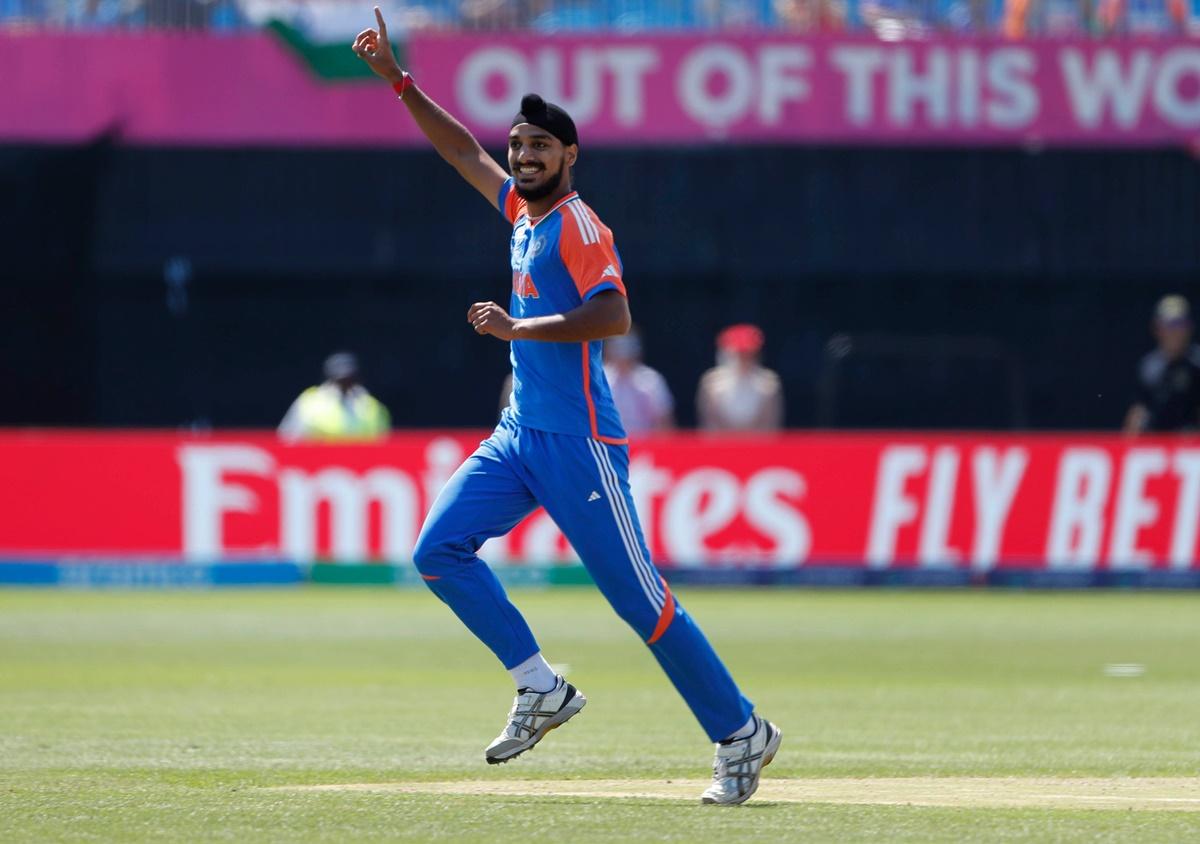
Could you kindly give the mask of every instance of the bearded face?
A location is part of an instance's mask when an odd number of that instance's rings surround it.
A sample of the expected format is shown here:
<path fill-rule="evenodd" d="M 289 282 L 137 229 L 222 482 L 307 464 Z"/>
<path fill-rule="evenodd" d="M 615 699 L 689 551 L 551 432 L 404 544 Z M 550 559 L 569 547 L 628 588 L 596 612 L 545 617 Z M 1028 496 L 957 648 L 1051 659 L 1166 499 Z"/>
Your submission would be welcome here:
<path fill-rule="evenodd" d="M 574 146 L 566 147 L 556 138 L 544 130 L 529 124 L 519 124 L 510 132 L 508 161 L 517 194 L 528 202 L 538 201 L 554 194 L 569 183 L 569 167 L 574 159 Z"/>

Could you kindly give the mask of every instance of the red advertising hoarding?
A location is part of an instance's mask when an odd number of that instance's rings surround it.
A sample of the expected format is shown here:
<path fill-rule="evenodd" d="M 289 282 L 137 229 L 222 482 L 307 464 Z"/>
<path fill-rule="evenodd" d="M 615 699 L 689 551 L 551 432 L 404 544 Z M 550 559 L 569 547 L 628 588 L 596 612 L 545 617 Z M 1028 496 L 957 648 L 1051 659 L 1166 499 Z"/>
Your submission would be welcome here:
<path fill-rule="evenodd" d="M 821 566 L 910 569 L 1186 572 L 1200 570 L 1200 439 L 1133 440 L 1107 436 L 840 434 L 813 433 L 761 438 L 714 438 L 688 434 L 647 440 L 632 446 L 630 480 L 655 561 L 667 568 L 749 567 L 786 569 Z M 161 558 L 203 563 L 252 559 L 407 562 L 424 513 L 444 481 L 481 438 L 482 433 L 403 433 L 377 445 L 287 445 L 266 434 L 190 436 L 162 433 L 35 433 L 0 433 L 0 558 Z M 510 534 L 485 546 L 484 557 L 495 563 L 516 565 L 573 560 L 571 549 L 541 511 Z"/>

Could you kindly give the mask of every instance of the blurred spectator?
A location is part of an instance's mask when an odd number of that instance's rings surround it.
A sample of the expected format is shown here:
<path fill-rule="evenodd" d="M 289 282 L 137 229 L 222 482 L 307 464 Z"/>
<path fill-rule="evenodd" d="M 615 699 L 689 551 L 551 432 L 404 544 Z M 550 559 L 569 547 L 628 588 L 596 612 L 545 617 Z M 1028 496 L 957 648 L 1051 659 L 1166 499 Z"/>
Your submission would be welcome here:
<path fill-rule="evenodd" d="M 1096 18 L 1098 31 L 1106 35 L 1160 36 L 1185 32 L 1188 27 L 1189 8 L 1187 0 L 1097 0 Z"/>
<path fill-rule="evenodd" d="M 651 2 L 644 0 L 610 0 L 609 4 L 612 26 L 617 29 L 626 31 L 691 29 L 695 27 L 692 0 L 655 0 Z"/>
<path fill-rule="evenodd" d="M 1017 39 L 1035 35 L 1053 37 L 1082 37 L 1105 28 L 1102 22 L 1107 9 L 1114 9 L 1113 0 L 1004 0 L 1001 15 L 1001 30 L 1007 38 Z M 1169 0 L 1151 0 L 1151 2 L 1163 3 Z"/>
<path fill-rule="evenodd" d="M 145 24 L 145 4 L 139 0 L 132 2 L 125 0 L 84 0 L 84 2 L 63 7 L 69 21 L 74 25 L 86 28 L 100 28 L 120 25 L 124 23 Z"/>
<path fill-rule="evenodd" d="M 146 25 L 154 28 L 199 29 L 207 28 L 209 22 L 210 4 L 199 0 L 145 0 L 143 4 Z"/>
<path fill-rule="evenodd" d="M 289 440 L 325 440 L 372 439 L 385 436 L 390 428 L 390 416 L 386 407 L 376 399 L 361 385 L 357 358 L 349 352 L 338 352 L 327 358 L 324 364 L 325 383 L 305 390 L 293 403 L 278 427 L 278 435 Z"/>
<path fill-rule="evenodd" d="M 1187 3 L 1180 0 L 1149 0 L 1149 2 L 1131 2 L 1127 4 L 1128 10 L 1129 30 L 1132 34 L 1142 36 L 1183 34 L 1188 28 L 1188 14 Z"/>
<path fill-rule="evenodd" d="M 894 41 L 928 36 L 937 26 L 937 0 L 862 0 L 859 10 L 863 25 L 873 32 L 875 36 L 885 41 Z"/>
<path fill-rule="evenodd" d="M 777 374 L 761 365 L 759 359 L 764 340 L 763 332 L 754 325 L 740 324 L 725 329 L 717 336 L 717 366 L 705 373 L 701 379 L 696 399 L 700 428 L 710 431 L 772 431 L 780 429 L 783 423 L 783 396 L 781 382 Z"/>
<path fill-rule="evenodd" d="M 1022 39 L 1030 33 L 1030 17 L 1032 6 L 1032 0 L 1006 0 L 1003 13 L 1002 32 L 1005 37 L 1011 39 Z"/>
<path fill-rule="evenodd" d="M 673 427 L 674 401 L 666 381 L 660 373 L 642 362 L 642 348 L 640 336 L 635 326 L 626 335 L 609 338 L 604 342 L 605 374 L 627 435 L 634 437 L 653 432 L 669 430 Z"/>
<path fill-rule="evenodd" d="M 1090 0 L 1042 0 L 1040 31 L 1043 35 L 1055 37 L 1082 36 L 1091 33 L 1094 27 L 1094 3 Z"/>
<path fill-rule="evenodd" d="M 1200 36 L 1200 0 L 1177 0 L 1172 7 L 1177 13 L 1185 32 L 1193 37 Z"/>
<path fill-rule="evenodd" d="M 757 3 L 752 0 L 693 0 L 696 25 L 701 29 L 730 30 L 744 30 L 758 27 L 765 23 L 761 20 Z"/>
<path fill-rule="evenodd" d="M 519 3 L 514 0 L 461 0 L 458 7 L 462 25 L 469 29 L 496 30 L 507 30 L 521 28 L 526 22 L 521 12 L 527 4 Z"/>
<path fill-rule="evenodd" d="M 846 27 L 846 6 L 844 0 L 773 0 L 774 23 L 776 27 L 785 31 L 804 33 L 834 33 L 843 32 Z"/>
<path fill-rule="evenodd" d="M 1192 343 L 1192 324 L 1188 302 L 1182 296 L 1170 295 L 1160 300 L 1155 311 L 1152 328 L 1158 347 L 1142 359 L 1138 375 L 1137 399 L 1127 413 L 1124 427 L 1125 433 L 1188 431 L 1200 429 L 1200 348 Z"/>
<path fill-rule="evenodd" d="M 531 18 L 528 24 L 531 28 L 547 32 L 603 29 L 608 24 L 604 8 L 598 0 L 532 0 Z"/>
<path fill-rule="evenodd" d="M 993 22 L 1000 20 L 1004 0 L 936 0 L 937 25 L 941 30 L 959 35 L 980 34 L 990 34 L 994 29 Z"/>

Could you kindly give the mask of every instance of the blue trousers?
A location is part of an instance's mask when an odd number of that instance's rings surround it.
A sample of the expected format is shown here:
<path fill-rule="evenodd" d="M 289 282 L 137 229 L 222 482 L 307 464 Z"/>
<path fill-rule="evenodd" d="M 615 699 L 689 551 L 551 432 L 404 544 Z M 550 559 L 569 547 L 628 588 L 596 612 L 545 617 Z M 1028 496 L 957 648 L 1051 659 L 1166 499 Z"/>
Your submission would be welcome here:
<path fill-rule="evenodd" d="M 676 599 L 652 563 L 633 504 L 628 481 L 628 449 L 583 437 L 552 433 L 520 426 L 506 415 L 494 432 L 457 470 L 433 504 L 414 548 L 414 563 L 430 588 L 495 655 L 507 669 L 515 667 L 540 650 L 523 616 L 509 600 L 498 578 L 476 553 L 487 539 L 505 534 L 542 504 L 577 552 L 595 583 L 619 615 L 646 643 L 711 740 L 719 741 L 743 726 L 753 709 L 695 622 Z"/>

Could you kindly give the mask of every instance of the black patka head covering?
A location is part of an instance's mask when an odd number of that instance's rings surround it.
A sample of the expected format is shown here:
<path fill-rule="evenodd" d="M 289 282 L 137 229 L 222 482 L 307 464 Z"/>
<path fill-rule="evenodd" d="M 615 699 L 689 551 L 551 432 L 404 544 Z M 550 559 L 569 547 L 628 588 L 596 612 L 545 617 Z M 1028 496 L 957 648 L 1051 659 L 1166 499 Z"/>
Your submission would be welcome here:
<path fill-rule="evenodd" d="M 529 93 L 522 98 L 519 113 L 514 117 L 510 128 L 522 123 L 526 123 L 542 128 L 558 139 L 565 145 L 578 144 L 578 137 L 576 127 L 570 116 L 559 106 L 545 102 L 541 96 L 535 93 Z"/>

